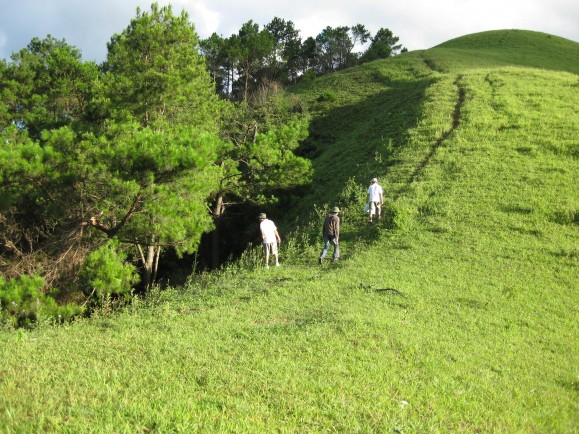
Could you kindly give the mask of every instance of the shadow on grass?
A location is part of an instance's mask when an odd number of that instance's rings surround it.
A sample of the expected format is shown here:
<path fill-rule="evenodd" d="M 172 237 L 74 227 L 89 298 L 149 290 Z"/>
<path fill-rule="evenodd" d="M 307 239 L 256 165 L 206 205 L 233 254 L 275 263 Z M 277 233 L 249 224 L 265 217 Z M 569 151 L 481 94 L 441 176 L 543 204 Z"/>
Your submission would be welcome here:
<path fill-rule="evenodd" d="M 300 192 L 300 197 L 293 200 L 293 206 L 287 211 L 286 222 L 311 217 L 314 204 L 336 205 L 343 209 L 341 241 L 348 246 L 365 248 L 362 243 L 372 243 L 379 239 L 381 230 L 392 229 L 393 222 L 385 217 L 380 224 L 368 226 L 367 215 L 362 210 L 357 214 L 358 204 L 348 203 L 350 199 L 342 197 L 344 189 L 349 180 L 362 180 L 363 184 L 369 183 L 371 178 L 387 172 L 388 168 L 399 163 L 398 156 L 407 142 L 409 131 L 416 127 L 421 117 L 427 89 L 436 81 L 433 77 L 411 78 L 404 80 L 391 80 L 383 74 L 372 74 L 373 83 L 386 89 L 356 103 L 328 109 L 319 117 L 313 120 L 310 129 L 310 135 L 297 151 L 299 155 L 311 159 L 313 171 L 312 183 L 309 188 Z M 320 227 L 323 220 L 320 216 Z"/>
<path fill-rule="evenodd" d="M 308 139 L 299 147 L 297 154 L 312 159 L 313 173 L 312 186 L 306 198 L 308 203 L 322 200 L 335 202 L 341 190 L 350 178 L 363 179 L 369 183 L 370 179 L 397 162 L 396 158 L 399 148 L 407 142 L 408 131 L 415 127 L 420 118 L 426 91 L 434 82 L 432 77 L 418 80 L 387 81 L 388 89 L 373 95 L 355 104 L 338 107 L 329 110 L 322 116 L 313 120 Z"/>
<path fill-rule="evenodd" d="M 462 115 L 461 114 L 466 96 L 466 91 L 461 82 L 463 76 L 458 76 L 454 84 L 457 86 L 457 98 L 453 113 L 453 122 L 451 128 L 445 131 L 439 136 L 431 147 L 429 151 L 420 163 L 416 167 L 406 182 L 406 186 L 402 187 L 400 191 L 394 195 L 394 199 L 398 198 L 406 192 L 408 187 L 414 182 L 415 182 L 429 164 L 439 148 L 460 125 Z"/>

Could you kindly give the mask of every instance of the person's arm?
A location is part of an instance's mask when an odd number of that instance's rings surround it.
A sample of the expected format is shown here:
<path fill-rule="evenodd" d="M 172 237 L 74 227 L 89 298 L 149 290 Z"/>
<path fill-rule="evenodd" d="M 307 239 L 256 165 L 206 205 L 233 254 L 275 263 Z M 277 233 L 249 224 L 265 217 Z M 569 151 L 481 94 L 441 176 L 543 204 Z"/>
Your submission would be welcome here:
<path fill-rule="evenodd" d="M 277 230 L 277 228 L 274 232 L 277 240 L 278 245 L 279 244 L 281 243 L 281 239 Z"/>

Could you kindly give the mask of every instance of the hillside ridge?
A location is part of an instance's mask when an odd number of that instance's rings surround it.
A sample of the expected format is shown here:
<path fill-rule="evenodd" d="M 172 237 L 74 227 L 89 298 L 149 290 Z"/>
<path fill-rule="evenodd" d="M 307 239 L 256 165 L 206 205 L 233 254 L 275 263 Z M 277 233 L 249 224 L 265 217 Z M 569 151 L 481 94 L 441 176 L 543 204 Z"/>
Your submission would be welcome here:
<path fill-rule="evenodd" d="M 422 52 L 432 55 L 442 60 L 447 56 L 446 52 L 457 50 L 461 52 L 463 57 L 457 65 L 486 67 L 493 66 L 525 66 L 545 69 L 566 71 L 579 74 L 579 43 L 574 41 L 550 34 L 534 31 L 510 29 L 512 30 L 494 30 L 470 34 L 454 38 Z"/>
<path fill-rule="evenodd" d="M 529 41 L 533 40 L 537 43 L 544 42 L 548 44 L 564 44 L 570 47 L 577 46 L 579 42 L 551 34 L 537 31 L 517 29 L 502 29 L 498 30 L 490 30 L 468 34 L 448 40 L 431 48 L 478 48 L 485 48 L 489 49 L 498 48 L 516 48 L 529 45 Z"/>

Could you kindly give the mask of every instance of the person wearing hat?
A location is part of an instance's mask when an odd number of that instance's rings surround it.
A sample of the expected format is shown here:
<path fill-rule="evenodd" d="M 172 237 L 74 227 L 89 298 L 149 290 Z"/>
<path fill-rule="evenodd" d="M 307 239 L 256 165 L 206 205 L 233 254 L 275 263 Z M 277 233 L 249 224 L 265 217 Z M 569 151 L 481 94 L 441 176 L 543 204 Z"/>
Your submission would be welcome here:
<path fill-rule="evenodd" d="M 368 196 L 370 216 L 370 223 L 372 223 L 374 214 L 376 214 L 378 219 L 382 218 L 381 217 L 381 207 L 383 204 L 383 191 L 382 187 L 378 183 L 377 177 L 371 180 L 371 184 L 368 189 Z"/>
<path fill-rule="evenodd" d="M 279 261 L 278 246 L 281 242 L 281 238 L 273 221 L 268 219 L 265 213 L 261 213 L 258 218 L 260 222 L 260 232 L 261 234 L 265 257 L 265 264 L 266 268 L 269 268 L 269 259 L 270 255 L 273 255 L 275 259 L 275 266 L 280 266 Z"/>
<path fill-rule="evenodd" d="M 322 233 L 324 245 L 323 249 L 320 254 L 319 263 L 322 264 L 325 257 L 328 252 L 331 242 L 334 246 L 333 259 L 336 262 L 339 258 L 339 243 L 340 221 L 338 215 L 340 211 L 339 207 L 334 207 L 331 212 L 326 218 L 323 225 L 323 231 Z"/>

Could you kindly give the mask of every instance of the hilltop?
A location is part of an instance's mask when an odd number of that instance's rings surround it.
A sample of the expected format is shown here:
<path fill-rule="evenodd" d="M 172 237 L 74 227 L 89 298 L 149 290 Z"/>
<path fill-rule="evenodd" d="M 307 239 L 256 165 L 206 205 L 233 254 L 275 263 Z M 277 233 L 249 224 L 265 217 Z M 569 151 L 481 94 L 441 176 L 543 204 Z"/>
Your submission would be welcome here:
<path fill-rule="evenodd" d="M 314 179 L 310 189 L 269 211 L 283 226 L 282 268 L 263 270 L 259 249 L 249 249 L 240 261 L 217 273 L 194 276 L 184 288 L 159 292 L 114 316 L 105 310 L 93 318 L 60 328 L 40 327 L 37 331 L 3 335 L 0 375 L 0 426 L 10 426 L 14 431 L 311 432 L 574 432 L 579 424 L 577 399 L 579 354 L 577 346 L 578 220 L 579 199 L 577 195 L 579 110 L 577 63 L 579 44 L 539 33 L 509 30 L 466 35 L 436 47 L 366 64 L 299 85 L 290 90 L 307 102 L 312 118 L 310 136 L 299 151 L 313 161 Z M 341 262 L 318 266 L 320 222 L 330 206 L 342 207 Z M 378 225 L 369 225 L 362 210 L 368 181 L 376 175 L 386 192 L 385 219 Z"/>
<path fill-rule="evenodd" d="M 531 67 L 556 71 L 566 71 L 579 74 L 579 55 L 576 42 L 567 39 L 544 33 L 519 30 L 496 30 L 468 35 L 448 41 L 426 51 L 430 55 L 434 56 L 443 61 L 452 58 L 460 57 L 460 62 L 453 66 L 455 70 L 458 66 L 471 67 L 478 65 L 487 68 L 493 66 L 497 67 L 510 65 L 514 66 Z"/>

